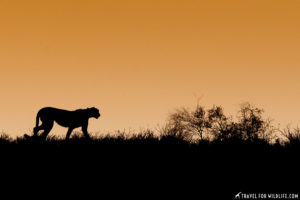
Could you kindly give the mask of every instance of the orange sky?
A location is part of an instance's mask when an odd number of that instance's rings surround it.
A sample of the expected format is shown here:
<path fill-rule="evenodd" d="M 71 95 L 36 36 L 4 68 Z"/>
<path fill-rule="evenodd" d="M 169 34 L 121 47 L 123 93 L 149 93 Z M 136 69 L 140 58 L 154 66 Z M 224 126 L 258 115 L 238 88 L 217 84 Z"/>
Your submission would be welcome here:
<path fill-rule="evenodd" d="M 90 106 L 99 107 L 102 114 L 100 119 L 91 121 L 89 131 L 96 131 L 148 127 L 154 127 L 159 123 L 163 124 L 168 114 L 176 108 L 183 106 L 191 107 L 197 103 L 198 98 L 204 106 L 222 105 L 229 114 L 234 114 L 239 104 L 248 101 L 264 108 L 269 116 L 275 119 L 277 123 L 285 124 L 291 122 L 295 125 L 300 123 L 300 9 L 300 1 L 252 0 L 212 0 L 208 1 L 184 0 L 137 0 L 133 1 L 119 0 L 43 0 L 0 0 L 0 130 L 12 135 L 22 135 L 34 126 L 36 113 L 41 107 L 50 106 L 68 109 L 84 108 Z M 57 133 L 66 130 L 56 128 Z"/>

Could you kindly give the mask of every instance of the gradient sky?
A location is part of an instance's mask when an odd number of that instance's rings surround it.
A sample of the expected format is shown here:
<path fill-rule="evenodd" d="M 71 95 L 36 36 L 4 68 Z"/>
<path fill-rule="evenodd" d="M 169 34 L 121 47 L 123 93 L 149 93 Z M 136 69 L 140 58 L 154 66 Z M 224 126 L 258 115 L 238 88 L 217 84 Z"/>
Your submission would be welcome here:
<path fill-rule="evenodd" d="M 103 0 L 99 1 L 93 0 L 0 0 L 0 130 L 12 135 L 21 135 L 33 128 L 37 111 L 44 106 L 51 106 L 68 109 L 85 108 L 89 106 L 99 107 L 103 116 L 98 120 L 91 120 L 89 130 L 94 132 L 108 130 L 150 128 L 164 123 L 169 113 L 181 106 L 192 107 L 198 102 L 207 107 L 214 105 L 222 105 L 228 114 L 234 114 L 240 104 L 247 101 L 265 109 L 267 115 L 274 119 L 276 123 L 286 124 L 291 122 L 295 125 L 300 124 L 300 1 L 282 0 L 211 0 L 207 1 L 185 0 Z M 65 129 L 56 128 L 54 130 L 64 133 Z"/>

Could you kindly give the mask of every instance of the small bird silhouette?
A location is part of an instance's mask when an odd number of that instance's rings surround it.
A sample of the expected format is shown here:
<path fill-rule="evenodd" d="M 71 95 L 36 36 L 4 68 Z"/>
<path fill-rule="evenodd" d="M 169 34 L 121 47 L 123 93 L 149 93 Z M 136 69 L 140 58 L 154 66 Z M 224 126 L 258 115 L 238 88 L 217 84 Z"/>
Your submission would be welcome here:
<path fill-rule="evenodd" d="M 243 192 L 239 192 L 239 193 L 235 195 L 235 199 L 240 198 L 240 194 Z"/>

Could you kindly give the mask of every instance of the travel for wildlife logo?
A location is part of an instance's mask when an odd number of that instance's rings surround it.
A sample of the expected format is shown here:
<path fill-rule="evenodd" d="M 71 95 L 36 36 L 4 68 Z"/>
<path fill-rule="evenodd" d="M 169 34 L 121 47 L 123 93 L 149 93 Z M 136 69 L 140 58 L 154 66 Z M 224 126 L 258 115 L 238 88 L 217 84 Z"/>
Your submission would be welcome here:
<path fill-rule="evenodd" d="M 295 193 L 244 193 L 240 192 L 235 195 L 234 199 L 299 199 L 299 194 Z"/>

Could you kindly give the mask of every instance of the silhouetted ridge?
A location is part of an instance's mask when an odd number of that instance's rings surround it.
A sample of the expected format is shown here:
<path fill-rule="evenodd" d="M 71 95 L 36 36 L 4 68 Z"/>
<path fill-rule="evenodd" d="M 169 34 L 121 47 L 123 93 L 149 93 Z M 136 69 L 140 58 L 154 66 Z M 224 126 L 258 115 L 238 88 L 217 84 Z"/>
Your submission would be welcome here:
<path fill-rule="evenodd" d="M 168 123 L 157 132 L 146 130 L 135 133 L 118 132 L 113 134 L 93 136 L 89 139 L 77 134 L 72 135 L 69 140 L 50 135 L 44 140 L 38 140 L 21 137 L 13 139 L 3 133 L 0 139 L 1 171 L 8 175 L 10 180 L 30 180 L 34 177 L 38 177 L 37 179 L 42 191 L 47 190 L 43 185 L 50 185 L 50 180 L 62 185 L 62 188 L 69 186 L 70 190 L 63 190 L 67 192 L 72 191 L 74 195 L 83 190 L 87 196 L 92 194 L 101 197 L 107 190 L 110 195 L 119 192 L 142 197 L 139 194 L 163 197 L 167 199 L 178 197 L 185 199 L 189 197 L 203 197 L 203 199 L 232 199 L 240 192 L 295 192 L 299 189 L 297 182 L 290 179 L 299 180 L 300 130 L 288 128 L 281 130 L 275 128 L 270 121 L 262 117 L 263 110 L 244 103 L 236 118 L 226 116 L 221 107 L 216 106 L 206 110 L 200 106 L 191 111 L 187 109 L 181 109 L 171 114 Z"/>

